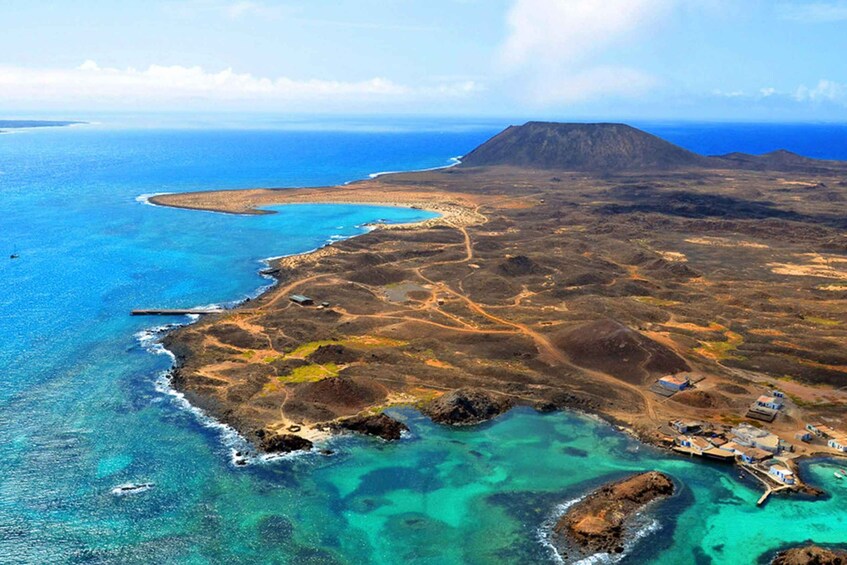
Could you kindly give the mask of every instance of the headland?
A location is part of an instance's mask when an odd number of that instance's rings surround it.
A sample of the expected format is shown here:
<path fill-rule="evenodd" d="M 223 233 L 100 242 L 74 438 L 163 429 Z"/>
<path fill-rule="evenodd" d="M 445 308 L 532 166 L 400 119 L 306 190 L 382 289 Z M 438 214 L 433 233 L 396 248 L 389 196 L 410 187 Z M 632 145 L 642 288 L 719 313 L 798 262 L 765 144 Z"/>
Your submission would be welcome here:
<path fill-rule="evenodd" d="M 150 198 L 154 204 L 244 214 L 271 213 L 263 207 L 291 203 L 348 203 L 410 206 L 436 211 L 441 216 L 416 225 L 386 226 L 311 253 L 275 260 L 268 271 L 280 283 L 242 309 L 211 315 L 166 337 L 166 345 L 179 359 L 172 381 L 190 400 L 261 446 L 310 446 L 316 438 L 351 418 L 373 418 L 392 405 L 416 405 L 452 424 L 477 422 L 519 403 L 543 410 L 576 409 L 598 414 L 648 441 L 692 455 L 735 461 L 774 489 L 798 484 L 794 462 L 800 455 L 837 454 L 847 428 L 847 390 L 842 389 L 847 367 L 847 164 L 809 159 L 782 151 L 761 155 L 699 156 L 632 127 L 616 124 L 530 124 L 510 128 L 467 155 L 459 166 L 441 170 L 391 174 L 342 186 L 311 189 L 257 189 L 161 195 Z M 382 430 L 388 423 L 362 420 L 345 429 Z M 307 442 L 269 440 L 297 435 Z"/>
<path fill-rule="evenodd" d="M 5 129 L 41 128 L 46 127 L 64 127 L 74 125 L 84 124 L 86 122 L 76 121 L 42 120 L 21 120 L 17 119 L 13 120 L 0 119 L 0 133 Z"/>

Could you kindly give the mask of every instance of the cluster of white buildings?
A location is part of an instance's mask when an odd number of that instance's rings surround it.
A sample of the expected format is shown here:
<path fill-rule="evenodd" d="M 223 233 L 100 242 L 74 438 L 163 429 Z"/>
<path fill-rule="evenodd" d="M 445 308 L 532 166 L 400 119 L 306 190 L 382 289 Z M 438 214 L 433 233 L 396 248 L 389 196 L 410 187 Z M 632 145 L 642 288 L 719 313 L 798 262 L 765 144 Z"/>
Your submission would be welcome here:
<path fill-rule="evenodd" d="M 806 424 L 806 430 L 807 430 L 816 436 L 827 440 L 827 444 L 830 448 L 843 453 L 847 453 L 847 433 L 836 430 L 827 425 L 816 423 Z"/>
<path fill-rule="evenodd" d="M 716 435 L 709 437 L 698 435 L 701 429 L 697 422 L 675 421 L 670 424 L 680 434 L 676 440 L 678 446 L 677 451 L 719 460 L 737 460 L 750 465 L 764 464 L 759 468 L 766 469 L 770 477 L 781 484 L 790 485 L 797 484 L 794 472 L 780 459 L 769 461 L 789 447 L 777 435 L 743 422 L 731 429 L 726 438 Z"/>

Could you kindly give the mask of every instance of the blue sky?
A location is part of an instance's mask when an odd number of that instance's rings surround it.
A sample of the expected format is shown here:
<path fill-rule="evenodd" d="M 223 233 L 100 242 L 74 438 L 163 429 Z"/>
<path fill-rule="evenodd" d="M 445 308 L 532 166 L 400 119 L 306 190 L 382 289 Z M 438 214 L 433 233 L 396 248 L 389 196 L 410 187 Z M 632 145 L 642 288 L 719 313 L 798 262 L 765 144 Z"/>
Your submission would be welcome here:
<path fill-rule="evenodd" d="M 7 112 L 107 110 L 217 110 L 291 113 L 400 114 L 532 117 L 542 118 L 847 121 L 847 0 L 334 0 L 283 1 L 263 0 L 32 1 L 4 0 L 0 5 L 0 110 Z"/>

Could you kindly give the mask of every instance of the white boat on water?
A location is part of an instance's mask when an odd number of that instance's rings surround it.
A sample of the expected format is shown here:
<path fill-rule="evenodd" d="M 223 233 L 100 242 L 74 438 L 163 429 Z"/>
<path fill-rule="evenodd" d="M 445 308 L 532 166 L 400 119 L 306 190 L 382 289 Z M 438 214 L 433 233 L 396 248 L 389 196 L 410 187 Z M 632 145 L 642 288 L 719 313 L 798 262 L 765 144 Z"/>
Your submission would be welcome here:
<path fill-rule="evenodd" d="M 834 472 L 835 479 L 836 478 L 840 480 L 845 478 L 845 474 L 841 471 L 838 471 L 838 470 Z"/>

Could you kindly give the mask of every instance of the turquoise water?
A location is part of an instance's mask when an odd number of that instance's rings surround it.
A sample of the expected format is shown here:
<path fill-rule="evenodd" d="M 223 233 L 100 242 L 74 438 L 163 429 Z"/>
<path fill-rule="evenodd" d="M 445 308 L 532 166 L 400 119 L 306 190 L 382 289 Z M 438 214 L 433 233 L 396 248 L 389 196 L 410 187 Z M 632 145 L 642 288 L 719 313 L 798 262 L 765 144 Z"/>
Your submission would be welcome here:
<path fill-rule="evenodd" d="M 151 353 L 138 339 L 151 325 L 185 320 L 131 318 L 126 313 L 136 307 L 189 306 L 242 300 L 268 282 L 256 274 L 264 257 L 309 250 L 337 236 L 360 234 L 362 224 L 377 219 L 407 221 L 424 217 L 420 210 L 326 205 L 280 207 L 278 215 L 246 217 L 152 207 L 136 200 L 144 193 L 256 186 L 295 186 L 340 183 L 376 171 L 436 167 L 476 146 L 499 128 L 490 126 L 428 128 L 424 131 L 317 131 L 114 128 L 104 125 L 0 135 L 0 478 L 0 563 L 509 563 L 550 562 L 553 557 L 542 532 L 558 507 L 605 481 L 635 470 L 660 469 L 672 474 L 682 487 L 679 494 L 645 518 L 643 536 L 621 561 L 636 563 L 747 563 L 787 542 L 837 543 L 847 540 L 847 487 L 836 484 L 828 463 L 812 465 L 809 474 L 833 495 L 813 502 L 777 497 L 762 510 L 755 507 L 759 492 L 727 469 L 671 457 L 638 444 L 596 420 L 572 414 L 541 415 L 522 409 L 474 430 L 451 430 L 436 426 L 412 411 L 396 412 L 413 429 L 410 437 L 392 445 L 359 437 L 335 440 L 333 456 L 306 455 L 238 468 L 230 464 L 231 435 L 207 423 L 161 387 L 160 374 L 169 367 L 169 357 Z M 111 489 L 126 483 L 153 483 L 149 490 L 117 497 Z"/>

